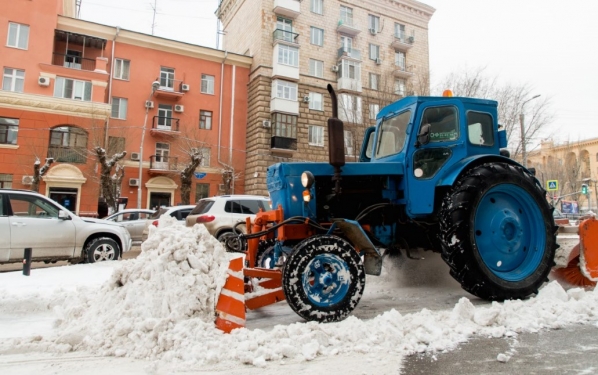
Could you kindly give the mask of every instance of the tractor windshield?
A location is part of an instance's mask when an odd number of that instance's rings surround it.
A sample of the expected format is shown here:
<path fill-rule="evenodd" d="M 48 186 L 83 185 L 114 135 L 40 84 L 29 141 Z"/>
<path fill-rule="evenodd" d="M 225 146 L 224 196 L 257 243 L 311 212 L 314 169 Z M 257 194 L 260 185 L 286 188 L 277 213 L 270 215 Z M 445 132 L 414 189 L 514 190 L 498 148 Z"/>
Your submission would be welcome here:
<path fill-rule="evenodd" d="M 385 118 L 381 124 L 379 130 L 379 134 L 376 147 L 376 158 L 380 158 L 398 153 L 402 151 L 404 147 L 406 136 L 407 127 L 411 117 L 411 111 L 409 110 L 388 118 Z"/>

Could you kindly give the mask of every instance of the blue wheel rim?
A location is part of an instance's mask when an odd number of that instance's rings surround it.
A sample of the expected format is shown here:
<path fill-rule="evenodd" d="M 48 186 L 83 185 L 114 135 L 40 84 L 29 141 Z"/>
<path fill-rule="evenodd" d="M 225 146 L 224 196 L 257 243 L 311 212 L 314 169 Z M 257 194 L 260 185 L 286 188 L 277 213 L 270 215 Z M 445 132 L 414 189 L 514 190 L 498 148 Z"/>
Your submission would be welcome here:
<path fill-rule="evenodd" d="M 544 219 L 541 211 L 536 202 L 530 194 L 519 186 L 511 184 L 501 184 L 490 189 L 482 198 L 476 210 L 474 226 L 475 230 L 474 237 L 479 254 L 486 267 L 496 276 L 506 281 L 513 282 L 521 281 L 534 273 L 542 261 L 546 245 Z"/>
<path fill-rule="evenodd" d="M 338 303 L 342 301 L 349 291 L 351 280 L 351 274 L 348 265 L 342 258 L 332 254 L 319 254 L 312 259 L 308 264 L 302 278 L 302 282 L 303 288 L 310 302 L 319 307 L 327 307 Z"/>

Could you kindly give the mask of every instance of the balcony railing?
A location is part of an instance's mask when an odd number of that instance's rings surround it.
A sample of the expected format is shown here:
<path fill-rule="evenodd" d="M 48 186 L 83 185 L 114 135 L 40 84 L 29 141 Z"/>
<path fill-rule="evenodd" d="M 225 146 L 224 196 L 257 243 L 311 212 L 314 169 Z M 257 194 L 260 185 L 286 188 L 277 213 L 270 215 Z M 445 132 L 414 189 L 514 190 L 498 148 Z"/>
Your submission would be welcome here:
<path fill-rule="evenodd" d="M 48 151 L 48 158 L 53 158 L 55 162 L 76 163 L 86 163 L 87 149 L 83 148 L 58 146 L 54 146 L 50 145 Z"/>
<path fill-rule="evenodd" d="M 299 35 L 299 34 L 289 31 L 281 29 L 275 29 L 273 33 L 273 38 L 274 42 L 278 41 L 282 41 L 292 43 L 298 43 L 297 39 Z"/>
<path fill-rule="evenodd" d="M 408 36 L 407 35 L 405 31 L 400 31 L 397 33 L 395 33 L 393 41 L 391 44 L 392 47 L 399 50 L 407 50 L 411 48 L 414 42 L 414 35 Z"/>
<path fill-rule="evenodd" d="M 271 139 L 271 148 L 283 149 L 290 150 L 297 150 L 297 139 L 278 136 L 272 136 Z"/>
<path fill-rule="evenodd" d="M 150 155 L 150 170 L 161 171 L 172 171 L 177 169 L 178 158 L 174 157 L 158 155 Z"/>
<path fill-rule="evenodd" d="M 352 48 L 344 47 L 342 47 L 338 49 L 338 59 L 340 59 L 344 57 L 353 58 L 351 59 L 361 60 L 361 55 L 359 50 Z"/>
<path fill-rule="evenodd" d="M 179 132 L 179 123 L 180 119 L 178 118 L 168 117 L 154 116 L 152 123 L 152 130 L 156 130 L 166 132 Z"/>
<path fill-rule="evenodd" d="M 395 77 L 410 78 L 413 74 L 412 67 L 410 66 L 395 65 L 394 68 L 393 72 Z"/>
<path fill-rule="evenodd" d="M 52 64 L 55 65 L 79 70 L 94 71 L 96 67 L 96 60 L 82 57 L 77 55 L 73 55 L 57 53 L 53 53 L 53 60 Z"/>
<path fill-rule="evenodd" d="M 346 34 L 353 36 L 359 34 L 361 30 L 360 30 L 358 25 L 354 22 L 352 18 L 342 18 L 338 21 L 337 30 L 337 31 Z"/>

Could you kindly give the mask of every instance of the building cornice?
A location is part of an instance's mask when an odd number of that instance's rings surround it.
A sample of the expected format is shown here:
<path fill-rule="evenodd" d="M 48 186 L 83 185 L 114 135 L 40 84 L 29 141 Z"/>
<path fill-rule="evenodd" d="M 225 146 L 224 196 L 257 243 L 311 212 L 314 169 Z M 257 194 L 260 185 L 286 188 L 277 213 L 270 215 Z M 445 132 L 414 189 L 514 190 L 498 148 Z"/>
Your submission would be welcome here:
<path fill-rule="evenodd" d="M 120 28 L 116 41 L 120 43 L 130 44 L 146 48 L 158 50 L 210 61 L 219 62 L 225 61 L 226 64 L 249 68 L 251 67 L 252 61 L 251 57 L 202 46 L 182 42 L 154 36 L 127 30 Z M 58 16 L 57 27 L 61 30 L 73 32 L 86 35 L 92 35 L 110 40 L 114 39 L 117 31 L 116 27 L 109 26 L 67 17 Z"/>
<path fill-rule="evenodd" d="M 0 91 L 0 108 L 15 109 L 25 111 L 30 111 L 79 117 L 106 120 L 110 114 L 111 109 L 109 104 L 104 103 L 86 102 L 82 101 L 51 97 L 40 95 L 10 92 L 8 91 Z"/>

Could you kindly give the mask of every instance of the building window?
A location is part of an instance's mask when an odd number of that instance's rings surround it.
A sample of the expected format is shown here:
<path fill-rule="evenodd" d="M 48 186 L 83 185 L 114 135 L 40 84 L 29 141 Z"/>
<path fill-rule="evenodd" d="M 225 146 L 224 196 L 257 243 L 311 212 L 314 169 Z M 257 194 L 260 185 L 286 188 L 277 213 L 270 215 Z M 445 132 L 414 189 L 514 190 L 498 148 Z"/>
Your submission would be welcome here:
<path fill-rule="evenodd" d="M 406 84 L 404 79 L 396 79 L 394 85 L 394 90 L 395 94 L 403 96 L 405 96 L 406 90 Z"/>
<path fill-rule="evenodd" d="M 13 176 L 10 174 L 8 174 L 0 173 L 0 188 L 12 188 L 12 184 Z"/>
<path fill-rule="evenodd" d="M 369 119 L 371 120 L 375 120 L 377 115 L 379 111 L 379 104 L 369 104 Z"/>
<path fill-rule="evenodd" d="M 272 117 L 272 135 L 277 136 L 296 139 L 297 116 L 284 114 L 280 113 L 275 113 Z"/>
<path fill-rule="evenodd" d="M 212 112 L 210 111 L 200 110 L 200 126 L 199 124 L 200 129 L 211 130 L 212 126 Z"/>
<path fill-rule="evenodd" d="M 341 35 L 340 40 L 341 38 L 341 46 L 345 52 L 351 53 L 352 49 L 352 43 L 353 39 L 352 38 L 347 36 Z"/>
<path fill-rule="evenodd" d="M 377 45 L 373 44 L 369 44 L 369 51 L 370 59 L 375 60 L 376 60 L 380 58 L 380 47 Z"/>
<path fill-rule="evenodd" d="M 277 21 L 276 29 L 279 30 L 277 38 L 285 41 L 295 43 L 294 37 L 292 30 L 292 20 L 278 16 Z"/>
<path fill-rule="evenodd" d="M 280 80 L 275 80 L 276 94 L 277 98 L 285 99 L 295 101 L 297 100 L 297 91 L 298 87 L 296 83 Z"/>
<path fill-rule="evenodd" d="M 309 145 L 318 146 L 323 146 L 324 144 L 324 127 L 320 126 L 309 125 L 308 128 L 308 143 Z"/>
<path fill-rule="evenodd" d="M 405 71 L 406 65 L 406 58 L 405 53 L 400 51 L 396 51 L 395 54 L 395 66 L 397 66 L 400 70 Z"/>
<path fill-rule="evenodd" d="M 201 84 L 201 93 L 210 94 L 214 94 L 214 83 L 215 79 L 214 76 L 203 74 L 202 73 Z"/>
<path fill-rule="evenodd" d="M 6 91 L 19 92 L 23 92 L 25 71 L 17 69 L 9 68 L 4 68 L 3 81 L 2 86 L 2 90 Z"/>
<path fill-rule="evenodd" d="M 130 64 L 130 60 L 118 59 L 119 58 L 115 59 L 114 74 L 114 78 L 118 79 L 127 80 L 129 79 Z"/>
<path fill-rule="evenodd" d="M 346 78 L 355 79 L 359 80 L 361 76 L 360 73 L 360 63 L 353 61 L 345 59 L 342 60 L 340 76 L 343 78 Z"/>
<path fill-rule="evenodd" d="M 124 98 L 119 98 L 113 97 L 112 102 L 111 118 L 123 119 L 126 119 L 127 111 L 128 100 Z"/>
<path fill-rule="evenodd" d="M 379 90 L 379 77 L 381 76 L 377 75 L 379 74 L 369 73 L 369 85 L 370 89 L 375 90 Z"/>
<path fill-rule="evenodd" d="M 72 126 L 62 126 L 52 129 L 50 132 L 50 145 L 48 149 L 48 157 L 52 157 L 56 162 L 81 163 L 86 163 L 87 150 L 88 134 L 82 129 Z"/>
<path fill-rule="evenodd" d="M 174 87 L 174 77 L 175 71 L 173 68 L 161 67 L 160 74 L 160 86 L 163 90 L 165 88 L 173 91 Z"/>
<path fill-rule="evenodd" d="M 9 22 L 8 27 L 8 31 L 7 46 L 22 49 L 28 49 L 29 26 L 16 23 Z"/>
<path fill-rule="evenodd" d="M 0 117 L 0 144 L 17 145 L 17 139 L 19 123 L 19 119 L 16 119 Z"/>
<path fill-rule="evenodd" d="M 195 197 L 195 201 L 197 202 L 201 199 L 209 197 L 209 184 L 202 183 L 198 183 L 196 184 Z"/>
<path fill-rule="evenodd" d="M 380 29 L 379 30 L 380 20 L 378 16 L 370 15 L 368 15 L 368 23 L 369 27 L 368 28 L 373 32 L 378 33 Z"/>
<path fill-rule="evenodd" d="M 91 101 L 92 86 L 91 82 L 87 81 L 82 81 L 64 78 L 62 77 L 57 77 L 55 81 L 54 93 L 54 97 L 86 101 Z"/>
<path fill-rule="evenodd" d="M 200 151 L 202 155 L 202 159 L 200 165 L 200 166 L 205 167 L 209 167 L 210 165 L 211 148 L 200 148 Z"/>
<path fill-rule="evenodd" d="M 320 93 L 309 92 L 309 109 L 322 111 L 323 109 L 323 95 Z"/>
<path fill-rule="evenodd" d="M 405 42 L 405 25 L 397 23 L 395 23 L 395 38 L 399 39 L 403 42 Z"/>
<path fill-rule="evenodd" d="M 352 8 L 351 8 L 344 6 L 340 6 L 340 18 L 341 24 L 345 24 L 349 26 L 353 26 L 353 13 Z"/>
<path fill-rule="evenodd" d="M 354 154 L 354 147 L 353 134 L 352 132 L 348 130 L 344 130 L 344 137 L 345 155 L 349 156 L 353 156 Z"/>
<path fill-rule="evenodd" d="M 281 64 L 297 67 L 299 66 L 298 57 L 299 51 L 297 47 L 288 46 L 281 43 L 278 47 L 278 63 Z"/>
<path fill-rule="evenodd" d="M 168 169 L 169 155 L 170 151 L 170 147 L 169 143 L 165 143 L 157 142 L 156 145 L 155 156 L 154 154 L 155 160 L 155 164 L 151 167 L 158 169 Z"/>
<path fill-rule="evenodd" d="M 309 59 L 309 74 L 316 77 L 323 78 L 323 69 L 324 65 L 323 61 L 316 60 L 312 59 Z"/>
<path fill-rule="evenodd" d="M 362 106 L 361 97 L 354 96 L 349 94 L 339 94 L 339 119 L 351 123 L 361 123 L 362 119 Z"/>
<path fill-rule="evenodd" d="M 171 128 L 173 116 L 173 109 L 172 105 L 166 104 L 159 104 L 158 111 L 158 128 L 166 129 L 170 130 Z"/>
<path fill-rule="evenodd" d="M 311 0 L 311 12 L 318 14 L 323 14 L 323 0 Z"/>
<path fill-rule="evenodd" d="M 324 30 L 319 28 L 313 27 L 311 27 L 311 44 L 317 45 L 319 46 L 323 46 L 323 38 Z"/>

